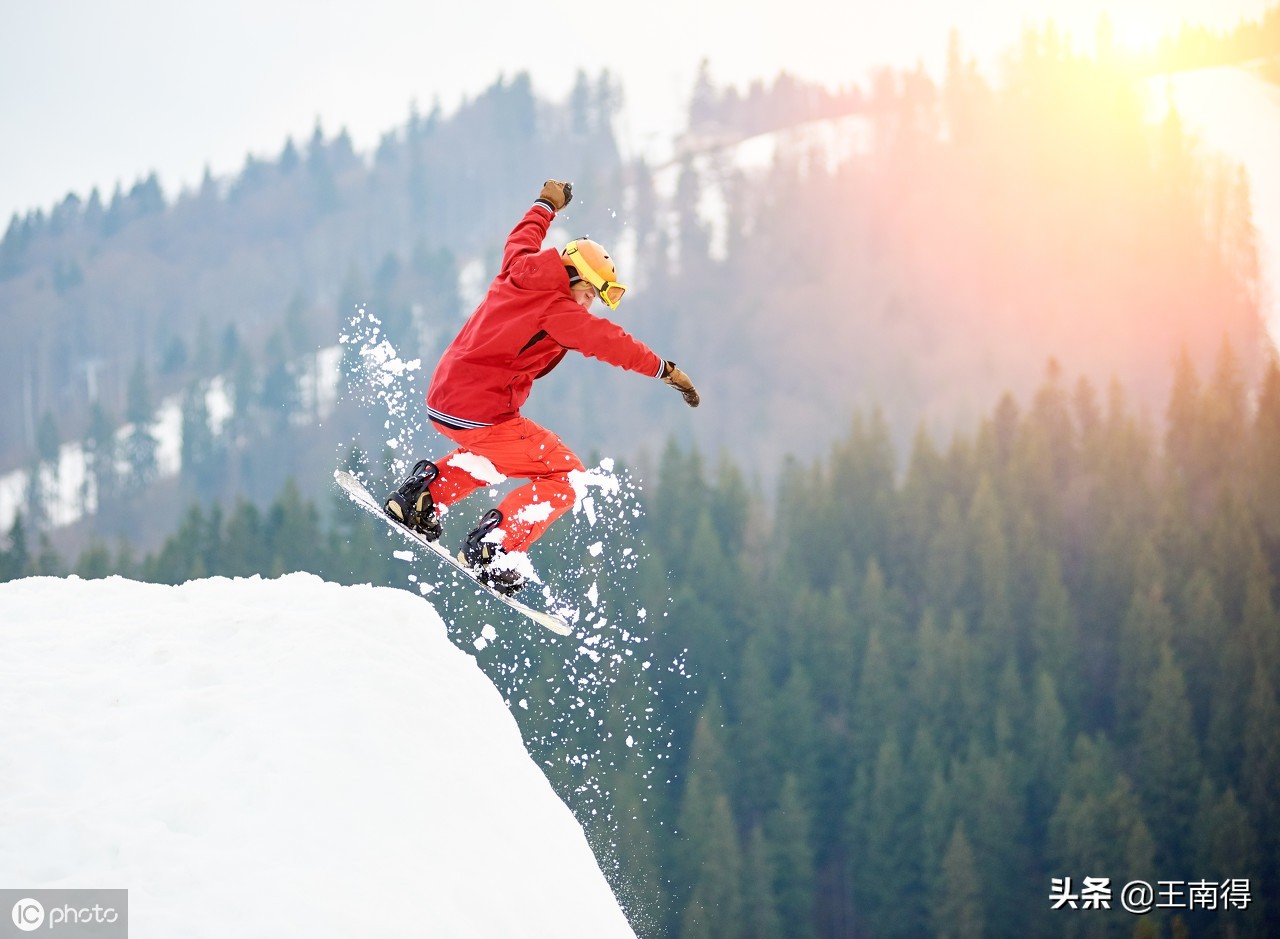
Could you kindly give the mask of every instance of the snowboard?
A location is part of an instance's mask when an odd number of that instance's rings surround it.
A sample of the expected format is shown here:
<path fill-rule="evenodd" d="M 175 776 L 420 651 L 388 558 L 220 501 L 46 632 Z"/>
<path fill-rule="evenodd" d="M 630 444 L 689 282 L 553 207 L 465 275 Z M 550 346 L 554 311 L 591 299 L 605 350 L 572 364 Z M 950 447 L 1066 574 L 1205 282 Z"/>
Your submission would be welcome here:
<path fill-rule="evenodd" d="M 362 509 L 381 519 L 395 531 L 415 545 L 430 552 L 467 579 L 472 584 L 527 618 L 561 636 L 572 635 L 573 628 L 563 617 L 551 612 L 530 607 L 514 597 L 495 590 L 478 580 L 468 567 L 462 563 L 437 542 L 431 542 L 387 515 L 382 506 L 358 479 L 348 472 L 340 469 L 334 472 L 335 481 L 351 500 Z"/>

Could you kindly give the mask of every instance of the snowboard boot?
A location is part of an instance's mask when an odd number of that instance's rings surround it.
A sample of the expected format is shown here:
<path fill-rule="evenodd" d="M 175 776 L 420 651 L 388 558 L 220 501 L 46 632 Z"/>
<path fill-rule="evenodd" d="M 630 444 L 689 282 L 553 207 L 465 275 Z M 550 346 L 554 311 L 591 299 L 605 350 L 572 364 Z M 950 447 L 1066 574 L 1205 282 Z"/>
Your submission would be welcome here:
<path fill-rule="evenodd" d="M 435 541 L 441 536 L 441 524 L 428 486 L 439 476 L 438 467 L 428 459 L 418 461 L 398 489 L 387 498 L 384 504 L 384 511 L 392 518 L 424 536 L 427 541 Z"/>
<path fill-rule="evenodd" d="M 525 585 L 526 579 L 517 571 L 507 568 L 493 569 L 493 563 L 505 554 L 501 545 L 484 539 L 503 522 L 503 514 L 496 509 L 489 509 L 481 519 L 477 528 L 470 532 L 458 557 L 459 561 L 471 568 L 480 582 L 507 596 L 513 595 Z"/>

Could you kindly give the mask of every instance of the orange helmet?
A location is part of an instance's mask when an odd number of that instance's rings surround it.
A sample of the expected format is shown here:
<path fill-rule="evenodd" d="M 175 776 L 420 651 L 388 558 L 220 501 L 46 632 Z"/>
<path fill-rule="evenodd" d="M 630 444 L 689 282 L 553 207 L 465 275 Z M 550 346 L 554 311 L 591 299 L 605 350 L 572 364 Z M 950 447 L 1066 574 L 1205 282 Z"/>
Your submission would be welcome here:
<path fill-rule="evenodd" d="M 597 293 L 610 309 L 616 309 L 627 288 L 616 282 L 617 274 L 613 260 L 603 246 L 589 239 L 581 238 L 568 243 L 562 252 L 562 261 L 568 270 L 571 285 L 578 280 L 584 280 L 596 289 Z"/>

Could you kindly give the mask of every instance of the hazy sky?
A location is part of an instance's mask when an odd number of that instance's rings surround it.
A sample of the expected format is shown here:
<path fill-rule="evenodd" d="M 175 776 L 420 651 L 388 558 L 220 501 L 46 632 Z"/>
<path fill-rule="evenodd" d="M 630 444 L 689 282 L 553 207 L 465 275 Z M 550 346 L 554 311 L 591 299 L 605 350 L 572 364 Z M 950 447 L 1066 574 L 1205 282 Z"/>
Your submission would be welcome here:
<path fill-rule="evenodd" d="M 329 136 L 345 125 L 361 153 L 371 149 L 383 133 L 403 124 L 415 99 L 425 112 L 437 98 L 447 111 L 504 75 L 528 70 L 540 95 L 565 98 L 577 70 L 610 69 L 622 82 L 628 106 L 623 143 L 635 149 L 655 139 L 657 129 L 680 126 L 698 63 L 706 57 L 715 80 L 743 85 L 755 76 L 771 78 L 781 70 L 836 86 L 863 81 L 874 65 L 940 64 L 952 26 L 990 72 L 998 67 L 998 53 L 1015 41 L 1023 25 L 1053 20 L 1087 47 L 1101 11 L 1108 9 L 1121 41 L 1150 41 L 1182 20 L 1221 27 L 1265 10 L 1267 0 L 893 0 L 888 3 L 797 3 L 780 0 L 655 0 L 621 3 L 442 2 L 438 0 L 225 0 L 199 4 L 154 0 L 0 0 L 0 229 L 14 212 L 50 207 L 72 190 L 85 197 L 95 184 L 106 198 L 154 169 L 169 196 L 198 182 L 206 165 L 218 176 L 237 172 L 248 153 L 275 157 L 288 135 L 305 141 L 319 118 Z"/>

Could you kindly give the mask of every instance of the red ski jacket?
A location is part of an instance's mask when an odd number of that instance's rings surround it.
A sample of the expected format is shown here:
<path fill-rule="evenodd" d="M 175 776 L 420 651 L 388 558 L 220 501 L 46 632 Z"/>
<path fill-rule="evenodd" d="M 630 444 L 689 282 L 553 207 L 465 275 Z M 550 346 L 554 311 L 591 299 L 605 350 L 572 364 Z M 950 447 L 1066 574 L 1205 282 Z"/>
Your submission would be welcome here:
<path fill-rule="evenodd" d="M 529 395 L 533 381 L 551 371 L 570 349 L 628 370 L 660 378 L 664 363 L 659 356 L 612 321 L 596 316 L 573 300 L 565 267 L 555 249 L 539 250 L 555 214 L 545 202 L 536 201 L 507 238 L 500 274 L 493 280 L 484 299 L 446 350 L 433 375 L 426 397 L 429 418 L 449 428 L 467 429 L 491 425 L 515 418 Z"/>

